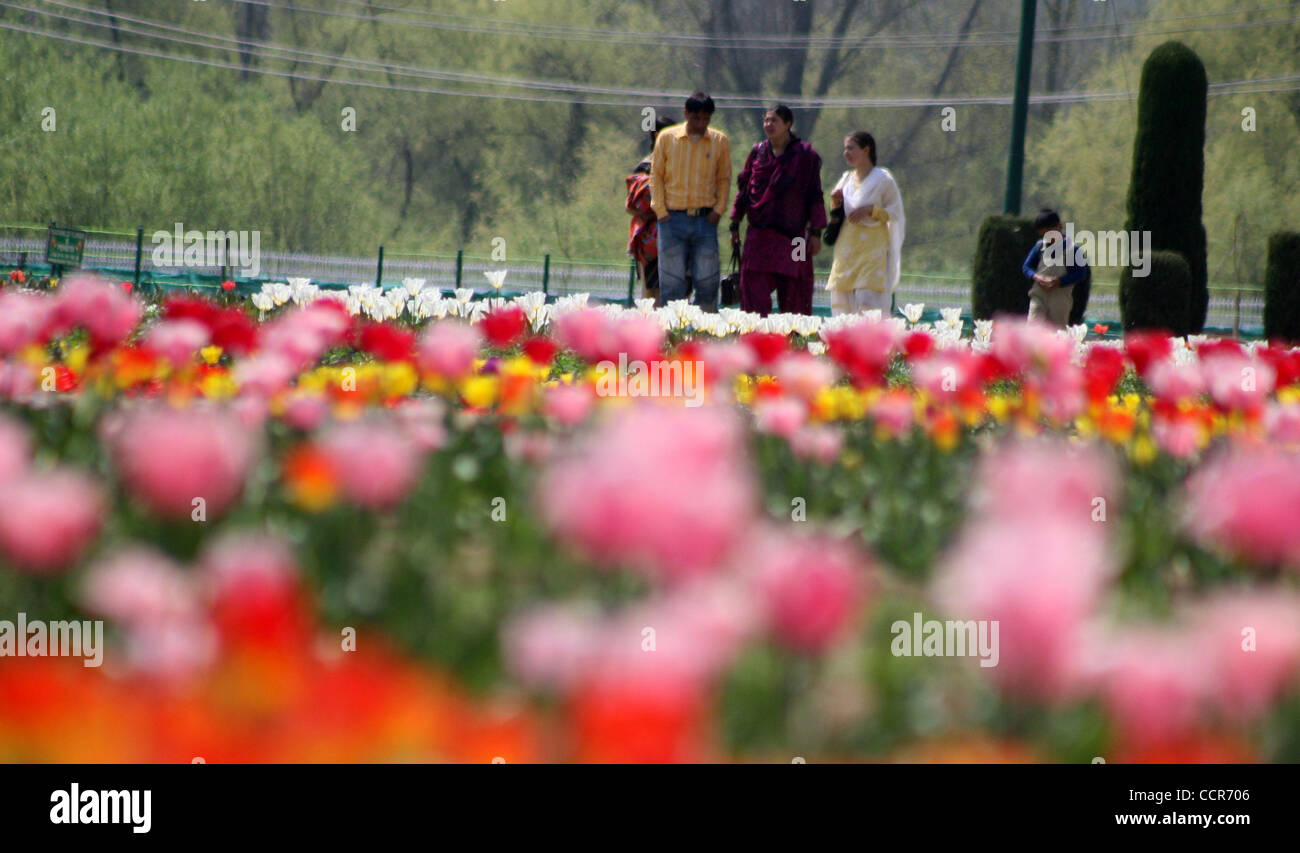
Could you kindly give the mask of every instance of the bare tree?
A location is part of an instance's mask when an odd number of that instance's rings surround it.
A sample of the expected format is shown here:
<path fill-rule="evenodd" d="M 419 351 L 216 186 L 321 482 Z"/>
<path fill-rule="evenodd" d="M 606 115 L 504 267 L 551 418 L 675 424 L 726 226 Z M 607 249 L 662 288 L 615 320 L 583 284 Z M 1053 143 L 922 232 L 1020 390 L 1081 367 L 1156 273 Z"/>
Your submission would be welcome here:
<path fill-rule="evenodd" d="M 268 41 L 270 37 L 270 28 L 268 15 L 269 7 L 262 5 L 255 5 L 241 0 L 235 10 L 235 31 L 238 38 L 248 40 Z M 257 66 L 257 56 L 246 46 L 241 45 L 239 51 L 239 59 L 241 67 L 241 79 L 248 80 L 252 74 L 251 69 Z"/>
<path fill-rule="evenodd" d="M 835 11 L 819 14 L 816 0 L 776 4 L 759 0 L 718 0 L 703 12 L 689 6 L 703 33 L 713 40 L 700 50 L 706 86 L 752 96 L 774 93 L 796 100 L 823 97 L 865 49 L 865 41 L 881 33 L 918 5 L 921 0 L 885 0 L 879 3 L 843 0 Z M 741 49 L 726 37 L 789 34 L 792 38 L 792 45 L 761 49 Z M 800 134 L 811 138 L 821 110 L 807 106 L 800 111 Z M 811 50 L 807 38 L 821 34 L 834 38 L 833 46 Z"/>

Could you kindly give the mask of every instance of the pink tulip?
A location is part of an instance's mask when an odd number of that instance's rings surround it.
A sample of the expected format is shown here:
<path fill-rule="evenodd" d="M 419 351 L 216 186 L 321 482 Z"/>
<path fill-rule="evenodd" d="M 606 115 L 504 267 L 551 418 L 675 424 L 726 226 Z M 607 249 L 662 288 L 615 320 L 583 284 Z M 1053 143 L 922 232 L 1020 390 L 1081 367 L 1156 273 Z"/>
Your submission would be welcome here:
<path fill-rule="evenodd" d="M 607 357 L 616 362 L 620 353 L 625 353 L 629 362 L 640 361 L 648 364 L 660 358 L 666 334 L 659 322 L 653 317 L 637 314 L 628 314 L 619 318 L 612 326 L 613 342 Z"/>
<path fill-rule="evenodd" d="M 834 384 L 837 378 L 836 370 L 832 362 L 823 358 L 817 358 L 804 351 L 795 351 L 782 356 L 775 366 L 773 373 L 785 393 L 810 401 Z"/>
<path fill-rule="evenodd" d="M 303 307 L 291 309 L 263 326 L 260 338 L 262 351 L 282 356 L 298 368 L 314 363 L 327 349 L 344 343 L 350 323 L 348 315 L 342 311 L 328 305 L 323 300 Z"/>
<path fill-rule="evenodd" d="M 693 670 L 700 679 L 714 679 L 733 663 L 748 642 L 760 634 L 769 617 L 763 601 L 754 595 L 744 579 L 719 577 L 700 579 L 668 592 L 662 598 L 631 614 L 631 625 L 658 625 L 656 632 L 657 649 L 677 657 L 684 672 Z"/>
<path fill-rule="evenodd" d="M 843 541 L 823 534 L 797 534 L 769 532 L 759 539 L 747 560 L 754 575 L 756 587 L 775 635 L 786 645 L 799 652 L 813 654 L 821 653 L 847 633 L 866 595 L 867 558 Z"/>
<path fill-rule="evenodd" d="M 730 384 L 737 375 L 748 373 L 755 369 L 756 363 L 754 350 L 750 347 L 735 341 L 727 342 L 708 341 L 700 345 L 699 351 L 703 372 L 707 382 L 711 384 Z"/>
<path fill-rule="evenodd" d="M 297 588 L 299 572 L 292 550 L 284 540 L 271 536 L 239 534 L 222 536 L 206 547 L 201 558 L 202 581 L 208 596 L 216 601 L 226 597 L 252 594 L 253 590 L 276 590 L 277 597 L 282 591 Z"/>
<path fill-rule="evenodd" d="M 210 333 L 206 325 L 192 319 L 184 318 L 164 321 L 154 326 L 145 336 L 146 348 L 166 360 L 175 368 L 180 368 L 193 363 L 196 352 L 210 342 Z"/>
<path fill-rule="evenodd" d="M 0 415 L 0 484 L 29 470 L 32 456 L 31 442 L 26 428 L 19 422 L 7 416 Z"/>
<path fill-rule="evenodd" d="M 1277 591 L 1220 594 L 1195 610 L 1195 621 L 1205 655 L 1199 663 L 1214 676 L 1213 702 L 1232 720 L 1251 720 L 1268 711 L 1282 692 L 1295 683 L 1300 672 L 1300 602 L 1294 594 Z"/>
<path fill-rule="evenodd" d="M 287 357 L 274 352 L 261 352 L 251 357 L 239 361 L 235 368 L 234 379 L 242 394 L 268 398 L 287 388 L 299 373 L 294 361 Z"/>
<path fill-rule="evenodd" d="M 125 633 L 125 650 L 128 663 L 135 672 L 155 678 L 171 680 L 182 679 L 208 666 L 216 656 L 215 637 L 191 577 L 167 558 L 156 552 L 134 549 L 122 552 L 92 567 L 82 584 L 82 600 L 90 612 L 116 621 Z"/>
<path fill-rule="evenodd" d="M 29 401 L 37 391 L 37 385 L 34 371 L 25 364 L 4 361 L 0 361 L 0 398 L 23 402 Z"/>
<path fill-rule="evenodd" d="M 715 571 L 744 533 L 754 512 L 755 490 L 743 454 L 743 434 L 735 414 L 728 410 L 709 407 L 693 409 L 638 404 L 616 414 L 592 434 L 584 437 L 544 471 L 538 491 L 538 505 L 544 521 L 559 538 L 601 565 L 627 565 L 661 580 L 674 581 Z"/>
<path fill-rule="evenodd" d="M 893 323 L 884 321 L 876 322 L 863 320 L 851 323 L 825 336 L 828 355 L 860 385 L 877 382 L 881 379 L 892 357 L 900 349 L 900 334 Z"/>
<path fill-rule="evenodd" d="M 0 295 L 0 353 L 10 354 L 19 352 L 28 346 L 42 342 L 56 305 L 53 299 L 33 293 L 6 292 Z"/>
<path fill-rule="evenodd" d="M 1172 402 L 1194 399 L 1205 391 L 1205 382 L 1198 364 L 1179 365 L 1169 361 L 1160 361 L 1150 367 L 1145 378 L 1146 383 L 1156 397 Z"/>
<path fill-rule="evenodd" d="M 1267 434 L 1272 441 L 1284 448 L 1292 450 L 1300 449 L 1300 404 L 1294 403 L 1284 404 L 1273 401 L 1267 405 L 1264 418 Z"/>
<path fill-rule="evenodd" d="M 422 455 L 419 449 L 397 425 L 377 419 L 334 425 L 321 438 L 320 447 L 327 455 L 339 479 L 341 488 L 347 499 L 366 509 L 384 510 L 393 508 L 407 496 L 421 472 Z"/>
<path fill-rule="evenodd" d="M 556 449 L 556 438 L 551 433 L 541 430 L 522 429 L 513 431 L 506 435 L 503 443 L 506 454 L 513 461 L 522 461 L 534 466 L 545 465 L 553 456 Z"/>
<path fill-rule="evenodd" d="M 441 320 L 429 325 L 420 336 L 416 345 L 417 360 L 422 370 L 453 381 L 471 375 L 474 363 L 483 344 L 482 332 L 475 326 L 453 320 Z"/>
<path fill-rule="evenodd" d="M 329 404 L 321 394 L 306 392 L 299 392 L 291 395 L 284 405 L 283 420 L 293 428 L 306 432 L 314 431 L 329 415 Z"/>
<path fill-rule="evenodd" d="M 977 484 L 976 506 L 981 512 L 1003 520 L 1028 522 L 1032 519 L 1054 516 L 1091 525 L 1101 531 L 1106 515 L 1097 515 L 1098 510 L 1113 514 L 1114 508 L 1109 506 L 1115 492 L 1117 479 L 1109 455 L 1093 446 L 1075 447 L 1058 441 L 1021 439 L 1008 442 L 982 459 L 974 480 Z"/>
<path fill-rule="evenodd" d="M 119 475 L 130 493 L 141 501 L 153 514 L 172 519 L 187 518 L 201 506 L 208 518 L 218 516 L 240 496 L 247 475 L 257 455 L 253 440 L 234 412 L 227 408 L 197 406 L 181 410 L 152 404 L 126 413 L 114 435 L 112 450 Z"/>
<path fill-rule="evenodd" d="M 1157 446 L 1169 456 L 1179 459 L 1192 459 L 1200 449 L 1201 427 L 1195 422 L 1186 418 L 1165 418 L 1157 415 L 1152 418 L 1151 429 L 1152 436 Z"/>
<path fill-rule="evenodd" d="M 799 399 L 785 396 L 760 400 L 754 407 L 755 428 L 760 432 L 778 436 L 790 440 L 804 424 L 807 416 L 807 406 Z"/>
<path fill-rule="evenodd" d="M 235 416 L 239 424 L 246 432 L 259 433 L 263 428 L 270 414 L 270 408 L 267 400 L 253 395 L 238 396 L 230 402 L 230 410 Z"/>
<path fill-rule="evenodd" d="M 1113 636 L 1100 654 L 1099 677 L 1103 703 L 1125 739 L 1139 743 L 1156 743 L 1174 741 L 1194 730 L 1204 716 L 1204 707 L 1212 687 L 1211 673 L 1204 664 L 1203 645 L 1199 638 L 1185 631 L 1128 630 Z"/>
<path fill-rule="evenodd" d="M 1043 370 L 1064 361 L 1068 363 L 1072 342 L 1056 335 L 1054 330 L 1047 325 L 1009 317 L 1002 317 L 996 320 L 992 335 L 992 353 L 1004 367 L 1014 374 L 1031 369 Z"/>
<path fill-rule="evenodd" d="M 600 311 L 588 308 L 565 313 L 554 321 L 556 341 L 566 348 L 572 350 L 585 360 L 592 363 L 609 358 L 610 343 L 609 330 L 610 321 L 607 315 Z"/>
<path fill-rule="evenodd" d="M 910 431 L 914 423 L 915 413 L 915 401 L 911 394 L 899 391 L 881 394 L 870 404 L 869 415 L 879 429 L 883 430 L 889 437 L 898 438 Z"/>
<path fill-rule="evenodd" d="M 408 398 L 392 410 L 398 424 L 417 449 L 422 452 L 430 452 L 440 448 L 446 443 L 446 432 L 445 421 L 446 407 L 439 398 Z"/>
<path fill-rule="evenodd" d="M 294 370 L 302 369 L 318 360 L 328 347 L 327 340 L 321 331 L 309 325 L 292 321 L 293 314 L 285 314 L 264 326 L 261 336 L 261 348 L 262 354 L 279 356 L 293 366 Z"/>
<path fill-rule="evenodd" d="M 797 457 L 801 459 L 811 459 L 823 465 L 833 464 L 838 458 L 844 439 L 843 432 L 835 427 L 823 425 L 819 426 L 803 426 L 790 437 L 790 446 Z"/>
<path fill-rule="evenodd" d="M 753 594 L 731 578 L 697 578 L 628 610 L 607 622 L 588 670 L 602 681 L 619 681 L 629 678 L 651 685 L 665 679 L 678 684 L 688 684 L 697 689 L 706 687 L 733 663 L 746 643 L 763 629 L 765 613 Z"/>
<path fill-rule="evenodd" d="M 1212 399 L 1223 408 L 1247 412 L 1257 411 L 1273 389 L 1276 377 L 1276 370 L 1267 362 L 1236 355 L 1215 353 L 1201 362 L 1202 374 Z"/>
<path fill-rule="evenodd" d="M 132 670 L 161 681 L 183 681 L 203 671 L 217 659 L 219 646 L 216 633 L 208 620 L 169 620 L 145 623 L 131 628 L 126 635 L 126 655 Z"/>
<path fill-rule="evenodd" d="M 535 689 L 565 691 L 572 687 L 590 667 L 600 645 L 604 624 L 592 610 L 569 606 L 548 605 L 536 608 L 512 620 L 504 630 L 502 644 L 508 668 L 524 683 Z"/>
<path fill-rule="evenodd" d="M 546 416 L 562 426 L 575 426 L 585 421 L 595 404 L 591 388 L 585 385 L 559 385 L 545 390 L 542 409 Z"/>
<path fill-rule="evenodd" d="M 86 475 L 69 469 L 19 474 L 0 484 L 0 550 L 7 560 L 19 568 L 37 574 L 48 574 L 68 567 L 78 560 L 100 531 L 105 507 L 96 482 Z"/>
<path fill-rule="evenodd" d="M 1200 541 L 1264 566 L 1286 565 L 1300 570 L 1300 459 L 1300 455 L 1272 449 L 1227 451 L 1205 463 L 1187 480 L 1184 525 Z"/>
<path fill-rule="evenodd" d="M 1059 514 L 1041 513 L 1035 515 L 976 519 L 961 535 L 952 550 L 941 561 L 933 582 L 934 598 L 952 620 L 998 620 L 1001 655 L 997 666 L 988 669 L 988 674 L 1011 691 L 1053 699 L 1076 693 L 1085 660 L 1086 625 L 1115 572 L 1104 537 L 1092 522 Z"/>
<path fill-rule="evenodd" d="M 1058 424 L 1068 424 L 1085 411 L 1087 404 L 1083 372 L 1066 362 L 1056 362 L 1047 374 L 1036 382 L 1040 398 L 1040 408 L 1044 415 Z"/>
<path fill-rule="evenodd" d="M 924 389 L 930 396 L 938 400 L 951 401 L 964 391 L 979 388 L 979 381 L 976 375 L 974 362 L 969 353 L 949 350 L 937 350 L 927 357 L 916 361 L 912 365 L 912 375 L 917 387 Z"/>
<path fill-rule="evenodd" d="M 142 315 L 142 305 L 115 285 L 89 274 L 79 273 L 68 277 L 61 286 L 55 300 L 54 321 L 62 331 L 79 327 L 86 329 L 93 342 L 101 344 L 116 344 L 126 339 L 138 324 Z"/>
<path fill-rule="evenodd" d="M 127 625 L 155 624 L 171 620 L 196 618 L 201 611 L 196 591 L 187 574 L 170 559 L 157 552 L 141 549 L 130 549 L 116 554 L 90 568 L 83 580 L 81 597 L 88 611 Z"/>

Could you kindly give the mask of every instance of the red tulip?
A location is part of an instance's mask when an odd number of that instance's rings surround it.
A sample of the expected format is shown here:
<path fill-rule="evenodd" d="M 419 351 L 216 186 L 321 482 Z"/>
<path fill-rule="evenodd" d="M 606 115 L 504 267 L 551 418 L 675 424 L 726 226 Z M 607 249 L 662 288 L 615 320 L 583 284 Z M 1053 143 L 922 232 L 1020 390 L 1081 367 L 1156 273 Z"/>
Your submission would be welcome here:
<path fill-rule="evenodd" d="M 788 341 L 786 337 L 778 333 L 751 332 L 741 336 L 740 341 L 751 348 L 760 365 L 769 365 L 778 360 L 788 349 Z"/>
<path fill-rule="evenodd" d="M 484 316 L 480 324 L 486 338 L 491 345 L 497 347 L 509 347 L 525 332 L 527 320 L 523 309 L 518 306 L 510 306 L 489 313 Z"/>
<path fill-rule="evenodd" d="M 928 356 L 934 349 L 934 341 L 929 334 L 923 331 L 916 331 L 907 335 L 904 341 L 904 350 L 906 357 L 909 361 Z"/>
<path fill-rule="evenodd" d="M 523 346 L 524 354 L 537 365 L 549 365 L 553 360 L 559 348 L 558 344 L 552 339 L 542 336 L 535 336 L 526 341 Z"/>
<path fill-rule="evenodd" d="M 1140 375 L 1145 375 L 1147 369 L 1154 362 L 1166 360 L 1172 351 L 1172 345 L 1167 334 L 1161 331 L 1137 331 L 1126 335 L 1124 339 L 1124 347 L 1128 357 Z"/>
<path fill-rule="evenodd" d="M 413 331 L 402 329 L 383 323 L 364 323 L 357 332 L 357 347 L 382 361 L 399 361 L 411 359 L 415 335 Z"/>
<path fill-rule="evenodd" d="M 1117 348 L 1101 345 L 1090 347 L 1084 367 L 1085 385 L 1089 399 L 1094 402 L 1102 402 L 1113 390 L 1125 370 L 1125 361 L 1123 353 Z"/>

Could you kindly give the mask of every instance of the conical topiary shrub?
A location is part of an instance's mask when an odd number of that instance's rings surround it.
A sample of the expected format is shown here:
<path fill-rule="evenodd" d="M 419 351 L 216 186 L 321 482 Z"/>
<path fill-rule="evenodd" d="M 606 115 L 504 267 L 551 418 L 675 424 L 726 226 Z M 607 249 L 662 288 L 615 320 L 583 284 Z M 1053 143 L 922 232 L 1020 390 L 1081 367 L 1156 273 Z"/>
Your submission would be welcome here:
<path fill-rule="evenodd" d="M 1300 342 L 1300 232 L 1279 232 L 1271 235 L 1268 244 L 1264 316 L 1265 336 L 1269 339 L 1280 339 L 1292 342 Z"/>
<path fill-rule="evenodd" d="M 1154 49 L 1144 64 L 1141 77 L 1131 179 L 1127 197 L 1128 231 L 1150 232 L 1152 250 L 1175 250 L 1185 257 L 1193 280 L 1189 311 L 1189 332 L 1200 332 L 1204 326 L 1209 301 L 1206 253 L 1206 235 L 1202 220 L 1202 201 L 1207 85 L 1206 68 L 1194 51 L 1179 42 L 1168 42 Z"/>
<path fill-rule="evenodd" d="M 1188 334 L 1193 284 L 1189 265 L 1181 253 L 1170 251 L 1154 251 L 1151 256 L 1150 267 L 1147 276 L 1135 277 L 1130 266 L 1121 271 L 1119 299 L 1124 332 L 1136 330 L 1161 330 L 1180 336 Z"/>
<path fill-rule="evenodd" d="M 1068 325 L 1077 325 L 1084 322 L 1086 310 L 1090 295 L 1092 276 L 1092 269 L 1089 265 L 1085 276 L 1081 281 L 1072 286 L 1072 293 L 1073 301 L 1068 320 Z"/>
<path fill-rule="evenodd" d="M 975 319 L 991 319 L 995 314 L 1006 313 L 1024 315 L 1028 314 L 1030 282 L 1023 275 L 1022 268 L 1025 258 L 1039 238 L 1031 220 L 1009 215 L 992 215 L 983 220 L 977 239 L 977 249 L 972 272 L 972 314 Z"/>

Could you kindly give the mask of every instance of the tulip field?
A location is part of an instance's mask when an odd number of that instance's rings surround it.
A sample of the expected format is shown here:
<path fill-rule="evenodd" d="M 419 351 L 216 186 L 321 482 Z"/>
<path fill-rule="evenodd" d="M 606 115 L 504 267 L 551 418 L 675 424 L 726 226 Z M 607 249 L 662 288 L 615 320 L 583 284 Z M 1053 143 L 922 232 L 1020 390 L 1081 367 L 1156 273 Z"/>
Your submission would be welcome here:
<path fill-rule="evenodd" d="M 912 304 L 895 317 L 708 314 L 686 304 L 597 305 L 585 296 L 504 298 L 424 286 L 322 290 L 304 279 L 268 285 L 252 297 L 132 294 L 130 286 L 78 273 L 39 291 L 14 270 L 0 294 L 0 621 L 103 621 L 102 660 L 55 653 L 54 636 L 0 628 L 0 760 L 12 762 L 1300 762 L 1300 348 L 1143 331 L 1114 340 L 1102 327 L 1057 331 L 1013 318 L 972 322 L 949 310 L 932 323 Z M 693 380 L 652 394 L 609 373 L 636 362 Z M 968 643 L 953 645 L 952 623 L 971 624 Z"/>

